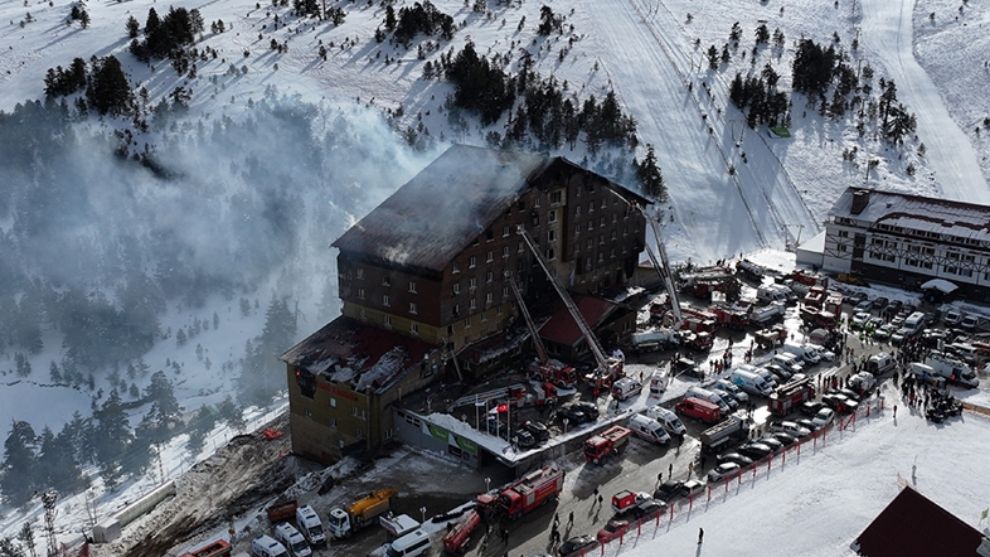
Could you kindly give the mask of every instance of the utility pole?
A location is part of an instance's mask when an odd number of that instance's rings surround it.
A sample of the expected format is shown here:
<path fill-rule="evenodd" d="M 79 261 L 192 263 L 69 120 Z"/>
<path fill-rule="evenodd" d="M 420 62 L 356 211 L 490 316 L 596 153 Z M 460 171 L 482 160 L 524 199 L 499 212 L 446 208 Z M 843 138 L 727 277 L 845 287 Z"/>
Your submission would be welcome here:
<path fill-rule="evenodd" d="M 59 553 L 55 529 L 56 504 L 58 497 L 58 492 L 53 489 L 49 489 L 42 494 L 41 497 L 45 513 L 44 519 L 45 523 L 45 530 L 47 545 L 47 557 L 57 557 Z"/>
<path fill-rule="evenodd" d="M 157 460 L 160 483 L 164 484 L 166 480 L 165 476 L 164 471 L 163 463 L 161 458 L 162 448 L 160 443 L 156 443 L 156 456 Z"/>

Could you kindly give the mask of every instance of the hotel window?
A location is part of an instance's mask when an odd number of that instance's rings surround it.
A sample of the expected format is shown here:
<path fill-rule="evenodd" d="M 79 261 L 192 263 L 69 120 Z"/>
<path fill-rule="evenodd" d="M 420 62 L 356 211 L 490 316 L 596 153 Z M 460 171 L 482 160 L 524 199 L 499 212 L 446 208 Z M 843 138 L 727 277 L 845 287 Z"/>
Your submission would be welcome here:
<path fill-rule="evenodd" d="M 606 220 L 605 216 L 600 217 L 600 221 L 599 225 L 600 227 L 604 227 L 606 224 Z"/>
<path fill-rule="evenodd" d="M 551 197 L 550 195 L 551 203 L 561 203 L 562 199 L 562 192 L 558 190 L 558 191 L 551 192 Z"/>
<path fill-rule="evenodd" d="M 412 322 L 410 326 L 410 332 L 415 335 L 419 335 L 419 330 L 418 323 Z"/>
<path fill-rule="evenodd" d="M 576 217 L 580 217 L 581 213 L 581 206 L 579 205 L 578 204 L 575 208 L 575 215 Z"/>
<path fill-rule="evenodd" d="M 555 210 L 551 210 L 548 214 L 548 222 L 552 223 L 557 221 L 557 213 Z"/>
<path fill-rule="evenodd" d="M 502 293 L 503 298 L 507 298 L 509 295 L 509 287 L 507 286 L 503 286 Z"/>
<path fill-rule="evenodd" d="M 510 229 L 509 225 L 504 225 L 503 228 L 502 237 L 508 237 L 510 233 Z"/>
<path fill-rule="evenodd" d="M 415 315 L 417 314 L 417 308 L 416 303 L 410 303 L 409 306 L 409 313 Z"/>
<path fill-rule="evenodd" d="M 356 277 L 359 281 L 360 280 L 364 278 L 364 269 L 360 268 L 359 268 L 357 269 L 356 270 Z"/>
<path fill-rule="evenodd" d="M 365 298 L 365 289 L 361 288 L 359 288 L 357 292 L 358 292 L 358 298 L 362 300 L 366 299 Z"/>
<path fill-rule="evenodd" d="M 492 271 L 488 271 L 486 275 L 486 282 L 489 283 L 493 282 L 494 277 L 494 273 Z"/>
<path fill-rule="evenodd" d="M 471 327 L 471 321 L 470 316 L 469 316 L 464 319 L 464 328 L 467 329 Z"/>
<path fill-rule="evenodd" d="M 476 300 L 475 298 L 471 298 L 470 301 L 469 310 L 472 311 L 476 310 Z"/>
<path fill-rule="evenodd" d="M 519 242 L 518 244 L 517 251 L 518 253 L 522 253 L 524 250 L 524 246 L 523 242 Z"/>
<path fill-rule="evenodd" d="M 493 293 L 489 292 L 487 293 L 486 294 L 486 304 L 489 305 L 493 303 Z"/>
<path fill-rule="evenodd" d="M 555 252 L 553 248 L 548 248 L 546 253 L 547 259 L 551 261 L 555 259 Z"/>
<path fill-rule="evenodd" d="M 387 275 L 382 277 L 382 286 L 389 287 L 391 286 L 391 279 Z"/>
<path fill-rule="evenodd" d="M 390 315 L 386 314 L 384 316 L 384 324 L 386 328 L 391 328 L 392 326 L 392 320 Z"/>
<path fill-rule="evenodd" d="M 452 262 L 452 273 L 456 274 L 460 272 L 459 266 L 456 262 Z"/>
<path fill-rule="evenodd" d="M 590 232 L 591 231 L 594 229 L 594 224 L 592 221 L 588 221 L 586 226 L 586 230 Z"/>
<path fill-rule="evenodd" d="M 552 229 L 548 231 L 548 241 L 552 242 L 556 240 L 556 235 L 555 230 Z"/>
<path fill-rule="evenodd" d="M 476 266 L 476 256 L 470 256 L 469 261 L 469 268 L 475 268 Z"/>
<path fill-rule="evenodd" d="M 455 304 L 453 307 L 452 313 L 453 317 L 457 318 L 458 316 L 459 318 L 460 314 L 459 304 Z"/>
<path fill-rule="evenodd" d="M 409 281 L 408 288 L 410 293 L 417 293 L 417 286 L 415 281 Z"/>
<path fill-rule="evenodd" d="M 383 295 L 383 305 L 386 307 L 390 307 L 390 299 L 389 295 Z"/>
<path fill-rule="evenodd" d="M 452 291 L 454 295 L 456 295 L 460 294 L 460 282 L 456 282 L 452 284 Z"/>
<path fill-rule="evenodd" d="M 487 253 L 486 262 L 490 263 L 491 262 L 493 261 L 493 253 L 492 251 L 488 251 Z"/>
<path fill-rule="evenodd" d="M 469 289 L 473 290 L 477 288 L 477 280 L 474 276 L 469 279 Z"/>
<path fill-rule="evenodd" d="M 510 250 L 508 246 L 503 246 L 502 251 L 502 257 L 504 258 L 508 258 L 510 254 Z"/>

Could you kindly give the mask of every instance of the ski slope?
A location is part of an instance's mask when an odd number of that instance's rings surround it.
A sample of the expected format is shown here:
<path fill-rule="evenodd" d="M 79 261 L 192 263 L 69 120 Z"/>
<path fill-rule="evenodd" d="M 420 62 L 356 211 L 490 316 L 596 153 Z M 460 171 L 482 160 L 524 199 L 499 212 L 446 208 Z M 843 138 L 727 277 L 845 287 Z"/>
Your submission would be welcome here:
<path fill-rule="evenodd" d="M 916 59 L 913 50 L 913 16 L 914 2 L 910 0 L 861 0 L 862 18 L 862 45 L 881 61 L 888 74 L 896 83 L 898 96 L 917 116 L 918 123 L 917 132 L 927 147 L 927 157 L 943 194 L 949 198 L 980 203 L 990 203 L 990 192 L 981 170 L 977 153 L 969 139 L 952 118 L 936 85 Z"/>

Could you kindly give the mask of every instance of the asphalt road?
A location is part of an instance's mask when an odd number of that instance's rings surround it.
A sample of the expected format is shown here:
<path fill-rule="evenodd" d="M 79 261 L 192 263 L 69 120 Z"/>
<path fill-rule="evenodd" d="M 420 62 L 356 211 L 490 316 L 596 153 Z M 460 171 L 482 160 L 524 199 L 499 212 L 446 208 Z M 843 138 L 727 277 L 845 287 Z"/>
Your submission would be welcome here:
<path fill-rule="evenodd" d="M 689 434 L 680 446 L 659 447 L 637 438 L 632 439 L 624 455 L 598 466 L 584 463 L 580 453 L 570 455 L 565 467 L 573 470 L 568 474 L 577 476 L 575 483 L 568 481 L 556 507 L 548 506 L 540 509 L 509 526 L 509 538 L 507 544 L 494 532 L 487 537 L 487 541 L 476 541 L 467 555 L 489 557 L 499 556 L 526 557 L 551 552 L 550 539 L 551 527 L 555 514 L 559 514 L 562 539 L 583 534 L 594 536 L 611 518 L 610 500 L 612 495 L 624 489 L 652 492 L 658 484 L 658 474 L 663 473 L 664 480 L 668 480 L 668 471 L 672 465 L 674 479 L 687 479 L 689 470 L 701 450 L 697 436 L 705 427 L 697 422 L 685 420 Z M 820 364 L 807 373 L 813 377 L 819 374 L 836 375 L 841 379 L 850 374 L 852 366 L 837 362 Z M 850 333 L 846 344 L 852 347 L 857 357 L 891 350 L 889 346 L 863 343 Z M 757 407 L 754 417 L 757 424 L 764 423 L 768 417 L 765 399 L 756 399 Z M 711 467 L 710 463 L 699 471 L 695 469 L 692 478 L 704 478 Z M 605 501 L 601 507 L 595 504 L 594 490 L 597 486 Z M 568 528 L 568 518 L 573 511 L 574 523 Z M 748 348 L 748 342 L 737 343 Z"/>

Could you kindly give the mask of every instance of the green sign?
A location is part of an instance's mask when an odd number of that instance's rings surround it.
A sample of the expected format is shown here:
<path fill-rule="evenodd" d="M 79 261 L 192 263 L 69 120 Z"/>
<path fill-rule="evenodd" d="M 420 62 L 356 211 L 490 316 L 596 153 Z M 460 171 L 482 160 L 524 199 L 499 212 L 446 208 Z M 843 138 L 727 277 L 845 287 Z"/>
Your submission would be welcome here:
<path fill-rule="evenodd" d="M 449 432 L 446 430 L 432 424 L 428 424 L 429 429 L 431 434 L 436 438 L 445 441 L 449 442 Z"/>
<path fill-rule="evenodd" d="M 460 449 L 469 454 L 473 456 L 477 456 L 478 452 L 478 445 L 474 442 L 456 435 L 453 436 L 455 440 Z"/>

